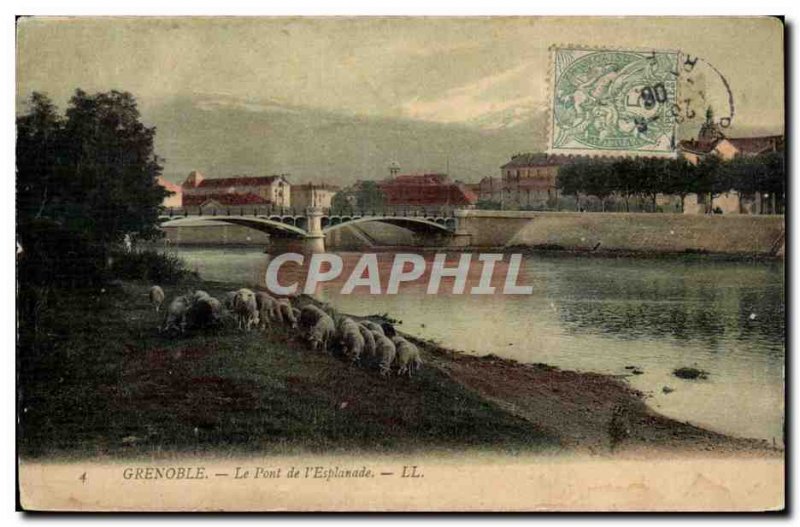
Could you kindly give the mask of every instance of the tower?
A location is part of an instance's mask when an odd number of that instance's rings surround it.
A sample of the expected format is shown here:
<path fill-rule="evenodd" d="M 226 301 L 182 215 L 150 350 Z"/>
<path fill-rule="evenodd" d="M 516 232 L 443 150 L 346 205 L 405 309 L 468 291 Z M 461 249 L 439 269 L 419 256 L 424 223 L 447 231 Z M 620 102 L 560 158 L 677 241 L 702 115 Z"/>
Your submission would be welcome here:
<path fill-rule="evenodd" d="M 390 164 L 389 169 L 390 175 L 390 179 L 395 179 L 395 178 L 399 173 L 400 168 L 399 164 L 395 161 L 394 161 Z"/>
<path fill-rule="evenodd" d="M 706 113 L 706 120 L 701 126 L 698 136 L 698 142 L 712 142 L 724 138 L 724 136 L 718 124 L 714 122 L 714 114 L 712 108 L 708 106 Z"/>

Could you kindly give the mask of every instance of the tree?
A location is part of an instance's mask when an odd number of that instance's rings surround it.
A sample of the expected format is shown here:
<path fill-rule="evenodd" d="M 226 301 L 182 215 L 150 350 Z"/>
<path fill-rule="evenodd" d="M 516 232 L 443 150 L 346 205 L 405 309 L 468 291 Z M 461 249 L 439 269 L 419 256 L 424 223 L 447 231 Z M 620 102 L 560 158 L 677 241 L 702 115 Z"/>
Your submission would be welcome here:
<path fill-rule="evenodd" d="M 612 170 L 615 175 L 615 191 L 623 197 L 625 202 L 625 208 L 626 212 L 630 212 L 630 197 L 637 193 L 637 189 L 639 184 L 638 179 L 639 176 L 635 160 L 626 158 L 616 161 L 612 164 Z"/>
<path fill-rule="evenodd" d="M 356 211 L 368 212 L 381 210 L 385 204 L 385 196 L 378 185 L 375 181 L 361 181 L 356 184 L 340 191 L 333 197 L 331 208 L 336 211 L 341 212 Z"/>
<path fill-rule="evenodd" d="M 715 195 L 720 192 L 720 188 L 725 186 L 725 181 L 727 178 L 722 177 L 723 168 L 721 159 L 715 154 L 710 154 L 702 158 L 696 166 L 695 173 L 696 176 L 694 182 L 693 191 L 699 195 L 703 195 L 711 199 L 706 199 L 706 213 L 710 213 L 711 204 Z"/>
<path fill-rule="evenodd" d="M 695 166 L 683 157 L 673 160 L 667 164 L 665 174 L 664 187 L 663 191 L 668 194 L 677 195 L 680 199 L 681 212 L 684 210 L 684 202 L 687 195 L 692 193 L 694 184 L 695 174 Z"/>
<path fill-rule="evenodd" d="M 163 198 L 169 193 L 156 183 L 162 168 L 153 148 L 155 129 L 142 125 L 134 96 L 128 93 L 115 91 L 90 95 L 78 89 L 70 101 L 65 117 L 60 116 L 56 108 L 46 96 L 36 93 L 31 95 L 28 112 L 17 118 L 17 176 L 19 200 L 18 213 L 18 236 L 27 254 L 25 262 L 29 267 L 54 256 L 77 262 L 87 275 L 103 267 L 106 253 L 129 232 L 145 238 L 159 235 L 158 214 Z M 34 274 L 42 280 L 56 276 L 66 263 L 55 258 L 50 266 L 39 268 Z"/>
<path fill-rule="evenodd" d="M 585 172 L 582 178 L 582 182 L 583 190 L 589 195 L 594 196 L 600 200 L 602 211 L 605 212 L 606 200 L 614 193 L 616 185 L 615 171 L 610 163 L 600 160 L 594 160 L 585 165 Z"/>
<path fill-rule="evenodd" d="M 64 127 L 66 172 L 73 178 L 64 190 L 65 198 L 71 207 L 64 219 L 80 228 L 88 228 L 96 240 L 103 244 L 119 242 L 128 232 L 146 238 L 156 236 L 158 213 L 167 191 L 157 184 L 157 178 L 162 172 L 161 160 L 154 153 L 153 144 L 156 130 L 141 123 L 136 101 L 130 93 L 114 91 L 89 96 L 81 90 L 77 90 L 66 112 L 66 121 Z"/>
<path fill-rule="evenodd" d="M 43 215 L 47 206 L 63 186 L 64 178 L 58 178 L 62 175 L 61 143 L 63 136 L 63 119 L 58 115 L 57 108 L 46 95 L 34 91 L 30 98 L 28 112 L 17 119 L 17 141 L 16 146 L 17 168 L 17 215 L 18 223 L 26 223 Z"/>
<path fill-rule="evenodd" d="M 580 210 L 580 192 L 584 190 L 585 186 L 584 176 L 587 172 L 587 168 L 590 162 L 586 160 L 579 160 L 559 167 L 557 177 L 557 187 L 563 195 L 574 195 L 576 198 L 576 207 Z"/>

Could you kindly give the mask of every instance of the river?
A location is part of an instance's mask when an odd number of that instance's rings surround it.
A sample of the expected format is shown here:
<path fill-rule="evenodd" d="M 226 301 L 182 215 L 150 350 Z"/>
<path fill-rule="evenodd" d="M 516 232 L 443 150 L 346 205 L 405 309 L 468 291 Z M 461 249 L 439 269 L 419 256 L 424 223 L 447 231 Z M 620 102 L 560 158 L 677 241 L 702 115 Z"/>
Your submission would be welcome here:
<path fill-rule="evenodd" d="M 339 294 L 343 279 L 320 289 L 317 295 L 348 314 L 363 315 L 383 313 L 402 321 L 401 330 L 474 355 L 494 354 L 524 362 L 538 362 L 579 371 L 626 375 L 630 385 L 646 394 L 649 406 L 667 416 L 730 435 L 765 439 L 783 446 L 785 325 L 784 262 L 727 262 L 703 260 L 590 258 L 536 255 L 523 258 L 523 282 L 533 286 L 533 294 L 515 296 L 425 295 L 426 282 L 407 285 L 396 295 Z M 236 282 L 246 285 L 264 284 L 265 255 L 256 248 L 180 248 L 175 251 L 205 279 Z M 671 374 L 675 368 L 688 366 L 709 371 L 706 380 L 682 380 Z M 355 262 L 361 254 L 339 253 L 348 262 Z M 627 367 L 634 366 L 643 373 L 634 376 Z"/>

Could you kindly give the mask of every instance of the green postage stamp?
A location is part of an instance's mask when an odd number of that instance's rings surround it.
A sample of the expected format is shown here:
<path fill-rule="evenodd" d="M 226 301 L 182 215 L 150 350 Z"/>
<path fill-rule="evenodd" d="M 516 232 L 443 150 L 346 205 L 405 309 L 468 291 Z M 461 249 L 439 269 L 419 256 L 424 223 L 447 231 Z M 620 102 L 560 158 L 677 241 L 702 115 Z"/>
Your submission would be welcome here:
<path fill-rule="evenodd" d="M 674 155 L 676 150 L 676 121 L 673 109 L 677 100 L 678 80 L 678 51 L 640 51 L 583 49 L 579 47 L 557 47 L 552 49 L 552 65 L 549 151 L 556 154 L 601 155 Z"/>

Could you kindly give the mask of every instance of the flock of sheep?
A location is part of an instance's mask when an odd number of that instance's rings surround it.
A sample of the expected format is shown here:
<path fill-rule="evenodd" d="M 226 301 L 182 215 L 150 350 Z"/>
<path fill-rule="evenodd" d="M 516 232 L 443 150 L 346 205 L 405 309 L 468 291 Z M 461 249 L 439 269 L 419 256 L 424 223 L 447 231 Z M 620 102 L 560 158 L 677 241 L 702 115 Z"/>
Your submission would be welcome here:
<path fill-rule="evenodd" d="M 309 344 L 312 349 L 340 355 L 358 365 L 371 369 L 377 369 L 383 377 L 393 372 L 410 377 L 421 367 L 422 363 L 419 350 L 416 345 L 396 333 L 392 325 L 387 323 L 380 324 L 367 320 L 357 321 L 347 316 L 340 315 L 328 307 L 323 309 L 310 302 L 298 308 L 287 298 L 277 299 L 264 292 L 255 292 L 250 289 L 244 288 L 227 292 L 218 299 L 201 290 L 175 297 L 168 305 L 160 331 L 172 334 L 183 334 L 188 329 L 223 327 L 228 321 L 242 331 L 249 331 L 254 328 L 267 331 L 271 329 L 273 324 L 295 330 L 300 338 Z M 149 290 L 150 300 L 158 313 L 166 297 L 162 288 L 156 285 Z"/>

